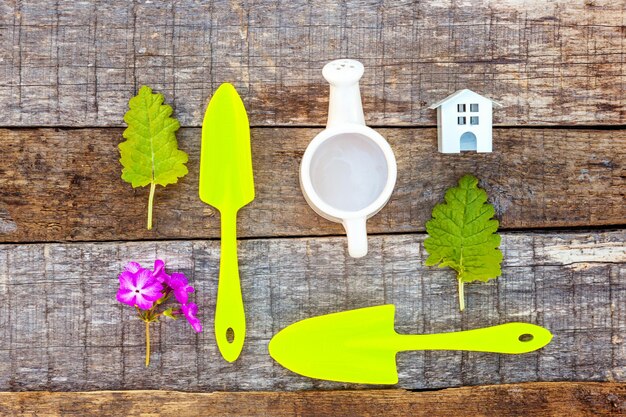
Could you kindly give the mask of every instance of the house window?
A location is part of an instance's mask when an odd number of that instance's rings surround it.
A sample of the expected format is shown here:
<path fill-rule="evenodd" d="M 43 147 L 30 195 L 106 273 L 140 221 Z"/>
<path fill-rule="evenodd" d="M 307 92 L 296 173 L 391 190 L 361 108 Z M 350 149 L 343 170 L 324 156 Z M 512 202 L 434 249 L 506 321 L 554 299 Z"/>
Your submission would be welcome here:
<path fill-rule="evenodd" d="M 466 117 L 458 117 L 458 125 L 465 125 L 466 123 Z"/>
<path fill-rule="evenodd" d="M 479 110 L 478 104 L 477 103 L 475 104 L 470 104 L 470 112 L 478 112 Z"/>
<path fill-rule="evenodd" d="M 466 110 L 466 105 L 464 104 L 457 104 L 457 111 L 460 112 L 465 112 Z"/>
<path fill-rule="evenodd" d="M 470 124 L 473 125 L 478 125 L 479 123 L 479 117 L 477 116 L 474 116 L 470 117 Z"/>

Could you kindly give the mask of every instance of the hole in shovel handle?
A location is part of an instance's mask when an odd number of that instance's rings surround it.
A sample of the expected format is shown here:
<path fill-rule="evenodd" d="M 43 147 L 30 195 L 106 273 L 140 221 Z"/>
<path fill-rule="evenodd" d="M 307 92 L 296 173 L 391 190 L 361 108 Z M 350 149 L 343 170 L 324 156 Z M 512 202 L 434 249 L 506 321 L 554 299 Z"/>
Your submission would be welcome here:
<path fill-rule="evenodd" d="M 535 337 L 531 334 L 526 333 L 519 336 L 518 340 L 521 342 L 528 342 L 533 340 L 534 338 Z"/>
<path fill-rule="evenodd" d="M 228 342 L 229 343 L 233 343 L 235 335 L 234 330 L 234 329 L 229 327 L 226 331 L 226 338 Z"/>

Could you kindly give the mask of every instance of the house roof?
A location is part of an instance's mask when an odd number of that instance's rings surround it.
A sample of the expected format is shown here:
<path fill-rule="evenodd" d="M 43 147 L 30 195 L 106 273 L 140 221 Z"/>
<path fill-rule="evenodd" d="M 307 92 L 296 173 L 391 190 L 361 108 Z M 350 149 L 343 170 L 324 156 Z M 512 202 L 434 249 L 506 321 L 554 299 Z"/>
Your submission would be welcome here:
<path fill-rule="evenodd" d="M 461 95 L 463 95 L 469 93 L 491 101 L 494 105 L 501 107 L 503 107 L 503 105 L 489 98 L 483 96 L 471 90 L 467 89 L 461 89 L 463 90 L 459 90 L 443 99 L 437 102 L 429 107 L 431 109 L 435 109 L 440 106 L 444 103 L 457 97 Z"/>

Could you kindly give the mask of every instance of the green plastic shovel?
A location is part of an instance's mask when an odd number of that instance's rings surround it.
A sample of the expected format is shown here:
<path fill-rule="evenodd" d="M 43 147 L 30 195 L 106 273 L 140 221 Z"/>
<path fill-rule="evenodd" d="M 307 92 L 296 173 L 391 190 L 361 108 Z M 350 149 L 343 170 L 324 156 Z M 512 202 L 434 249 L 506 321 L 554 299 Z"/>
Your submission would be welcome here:
<path fill-rule="evenodd" d="M 403 335 L 396 333 L 394 326 L 395 305 L 381 305 L 306 319 L 286 327 L 273 337 L 269 345 L 269 352 L 272 358 L 289 370 L 308 377 L 341 382 L 372 384 L 396 384 L 398 380 L 396 361 L 396 352 L 412 350 L 459 350 L 517 354 L 531 352 L 548 344 L 553 336 L 547 329 L 533 324 L 515 322 L 472 330 L 439 334 Z"/>
<path fill-rule="evenodd" d="M 245 316 L 239 276 L 237 253 L 236 220 L 238 210 L 249 203 L 254 199 L 254 187 L 251 155 L 249 123 L 244 105 L 235 88 L 230 83 L 224 83 L 216 91 L 209 104 L 203 120 L 199 186 L 200 200 L 220 210 L 221 222 L 221 243 L 220 266 L 215 317 L 215 334 L 218 347 L 224 359 L 230 362 L 235 361 L 241 352 L 246 334 Z"/>

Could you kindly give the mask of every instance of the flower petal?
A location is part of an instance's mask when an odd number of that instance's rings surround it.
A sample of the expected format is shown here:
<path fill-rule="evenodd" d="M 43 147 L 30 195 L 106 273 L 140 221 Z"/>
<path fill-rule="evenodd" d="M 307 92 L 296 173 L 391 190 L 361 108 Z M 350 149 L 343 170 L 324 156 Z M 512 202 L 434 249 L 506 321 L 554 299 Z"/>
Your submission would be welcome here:
<path fill-rule="evenodd" d="M 187 304 L 182 304 L 180 310 L 182 314 L 186 317 L 188 316 L 189 308 Z"/>
<path fill-rule="evenodd" d="M 137 294 L 135 303 L 140 309 L 145 310 L 149 310 L 153 305 L 153 301 L 148 300 L 141 295 L 142 294 Z"/>
<path fill-rule="evenodd" d="M 193 303 L 190 303 L 181 305 L 181 310 L 184 315 L 189 323 L 196 332 L 202 332 L 202 325 L 199 319 L 195 317 L 196 313 L 197 313 L 198 309 L 197 305 Z"/>
<path fill-rule="evenodd" d="M 129 262 L 125 267 L 125 271 L 127 271 L 134 274 L 138 272 L 142 269 L 139 263 L 135 262 Z"/>
<path fill-rule="evenodd" d="M 165 272 L 161 271 L 159 274 L 153 275 L 155 279 L 159 282 L 169 286 L 171 277 L 167 274 Z"/>
<path fill-rule="evenodd" d="M 182 304 L 186 304 L 188 300 L 188 294 L 186 290 L 185 292 L 185 287 L 180 288 L 174 289 L 174 294 L 177 301 Z"/>
<path fill-rule="evenodd" d="M 152 273 L 155 279 L 160 282 L 169 285 L 170 277 L 165 271 L 165 264 L 163 260 L 157 259 L 154 265 L 154 269 Z"/>
<path fill-rule="evenodd" d="M 152 272 L 151 271 L 146 269 L 142 269 L 138 274 L 136 280 L 136 285 L 140 290 L 148 286 L 152 285 L 153 282 L 157 282 L 155 278 L 152 276 Z"/>
<path fill-rule="evenodd" d="M 197 305 L 194 303 L 187 303 L 180 306 L 183 313 L 188 319 L 190 318 L 194 318 L 197 313 L 198 309 Z"/>
<path fill-rule="evenodd" d="M 130 280 L 130 284 L 133 286 L 131 287 L 135 289 L 139 288 L 137 286 L 138 276 L 141 271 L 141 268 L 140 271 L 139 271 L 135 273 L 131 273 Z"/>
<path fill-rule="evenodd" d="M 143 292 L 141 293 L 144 298 L 148 300 L 153 302 L 159 299 L 163 296 L 163 293 L 159 291 L 155 291 L 157 292 Z"/>
<path fill-rule="evenodd" d="M 136 305 L 135 304 L 136 293 L 134 291 L 126 289 L 120 289 L 117 293 L 116 298 L 119 302 L 132 306 Z"/>
<path fill-rule="evenodd" d="M 147 291 L 159 291 L 159 292 L 163 290 L 163 284 L 162 284 L 155 279 L 154 278 L 149 281 L 143 286 L 142 290 Z"/>
<path fill-rule="evenodd" d="M 169 285 L 174 290 L 183 286 L 187 285 L 188 281 L 184 274 L 175 272 L 171 274 Z"/>
<path fill-rule="evenodd" d="M 190 320 L 190 324 L 193 329 L 198 333 L 202 332 L 202 330 L 203 328 L 201 323 L 200 320 L 196 319 L 192 322 Z"/>
<path fill-rule="evenodd" d="M 128 289 L 130 290 L 135 288 L 133 281 L 134 273 L 126 270 L 125 269 L 118 277 L 120 285 L 120 289 Z"/>
<path fill-rule="evenodd" d="M 164 261 L 160 259 L 156 259 L 154 265 L 153 274 L 156 275 L 160 273 L 162 271 L 164 271 L 164 267 L 165 265 Z"/>
<path fill-rule="evenodd" d="M 155 301 L 163 296 L 163 286 L 158 282 L 155 279 L 150 285 L 146 286 L 140 290 L 143 297 L 149 300 Z"/>

